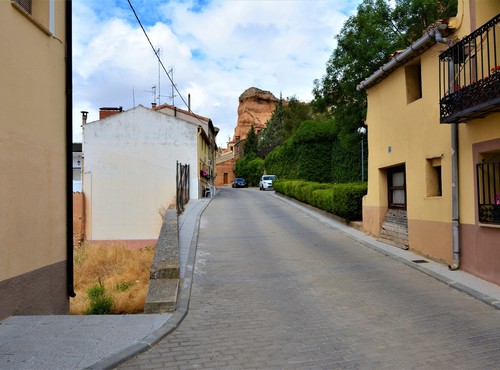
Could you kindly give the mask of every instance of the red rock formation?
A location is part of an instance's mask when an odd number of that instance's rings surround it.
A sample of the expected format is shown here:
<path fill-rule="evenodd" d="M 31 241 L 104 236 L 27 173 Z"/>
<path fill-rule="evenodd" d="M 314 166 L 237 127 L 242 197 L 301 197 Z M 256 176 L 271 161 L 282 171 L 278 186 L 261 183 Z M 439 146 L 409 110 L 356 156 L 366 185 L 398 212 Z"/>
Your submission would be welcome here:
<path fill-rule="evenodd" d="M 261 130 L 265 128 L 268 120 L 270 119 L 279 99 L 277 99 L 271 92 L 252 87 L 243 92 L 239 97 L 238 116 L 237 126 L 235 128 L 233 138 L 226 149 L 221 149 L 216 160 L 216 173 L 215 186 L 221 186 L 226 185 L 231 183 L 235 177 L 233 170 L 236 161 L 242 154 L 243 144 L 241 141 L 246 139 L 248 132 L 253 124 L 256 133 L 259 134 Z"/>
<path fill-rule="evenodd" d="M 278 100 L 270 91 L 264 91 L 254 87 L 251 87 L 243 92 L 239 97 L 238 116 L 238 121 L 234 132 L 233 141 L 234 142 L 245 139 L 252 125 L 253 125 L 257 134 L 265 127 L 267 122 L 270 118 L 277 104 Z"/>

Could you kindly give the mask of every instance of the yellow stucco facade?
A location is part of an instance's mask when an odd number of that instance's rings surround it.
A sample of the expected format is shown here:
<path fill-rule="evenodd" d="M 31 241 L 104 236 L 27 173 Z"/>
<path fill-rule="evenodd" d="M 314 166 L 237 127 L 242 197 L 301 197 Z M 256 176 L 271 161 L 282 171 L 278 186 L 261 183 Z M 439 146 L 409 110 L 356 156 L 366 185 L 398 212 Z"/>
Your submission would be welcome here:
<path fill-rule="evenodd" d="M 454 262 L 454 245 L 452 221 L 452 190 L 455 185 L 452 180 L 452 124 L 440 123 L 440 78 L 439 55 L 450 47 L 446 43 L 434 42 L 426 46 L 423 52 L 416 52 L 381 78 L 366 88 L 368 103 L 366 123 L 368 130 L 369 157 L 368 164 L 368 191 L 363 201 L 363 226 L 368 233 L 378 237 L 388 209 L 395 205 L 391 202 L 391 184 L 392 168 L 405 173 L 405 203 L 396 205 L 406 210 L 407 216 L 409 249 L 429 258 L 449 264 Z M 458 191 L 460 267 L 492 282 L 500 283 L 500 227 L 493 225 L 481 225 L 478 220 L 476 164 L 484 158 L 483 154 L 500 153 L 500 113 L 488 112 L 485 117 L 472 119 L 458 125 Z M 450 32 L 448 39 L 461 40 L 500 13 L 500 2 L 496 0 L 459 0 L 457 17 L 449 22 Z M 496 48 L 500 50 L 500 37 Z"/>
<path fill-rule="evenodd" d="M 0 49 L 2 53 L 0 60 L 0 97 L 2 116 L 0 131 L 0 257 L 0 319 L 15 314 L 67 313 L 68 309 L 68 298 L 66 288 L 66 239 L 67 235 L 66 214 L 66 109 L 65 77 L 66 63 L 65 14 L 67 3 L 61 0 L 34 1 L 30 13 L 15 1 L 0 1 Z"/>
<path fill-rule="evenodd" d="M 449 192 L 451 188 L 450 155 L 451 146 L 450 126 L 439 124 L 438 90 L 433 82 L 438 80 L 438 71 L 436 67 L 436 57 L 439 50 L 444 49 L 443 45 L 436 45 L 435 49 L 422 55 L 408 64 L 409 67 L 420 65 L 422 77 L 422 97 L 409 103 L 407 99 L 405 67 L 399 68 L 390 76 L 368 91 L 368 107 L 367 118 L 369 150 L 369 166 L 368 170 L 369 186 L 368 193 L 364 200 L 363 215 L 365 229 L 374 235 L 378 235 L 388 207 L 388 170 L 393 167 L 404 165 L 406 170 L 406 182 L 408 234 L 410 248 L 444 261 L 450 261 L 451 230 L 449 232 L 451 216 L 451 196 Z M 434 159 L 441 162 L 442 172 L 442 195 L 438 196 L 429 190 L 428 163 Z M 430 232 L 420 232 L 430 229 L 440 229 L 439 235 L 447 234 L 450 238 L 444 238 L 445 248 L 429 242 Z"/>

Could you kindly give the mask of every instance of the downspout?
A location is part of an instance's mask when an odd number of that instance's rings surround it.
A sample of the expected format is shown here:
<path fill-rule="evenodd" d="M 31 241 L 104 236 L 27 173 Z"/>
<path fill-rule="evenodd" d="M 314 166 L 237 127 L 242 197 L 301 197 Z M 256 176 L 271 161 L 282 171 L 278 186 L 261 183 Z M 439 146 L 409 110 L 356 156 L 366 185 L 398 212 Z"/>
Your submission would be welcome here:
<path fill-rule="evenodd" d="M 457 270 L 460 265 L 460 247 L 459 230 L 460 226 L 459 221 L 459 190 L 458 167 L 458 157 L 459 153 L 458 140 L 458 123 L 451 123 L 451 149 L 452 171 L 452 236 L 453 258 L 452 262 L 449 266 L 449 270 Z"/>
<path fill-rule="evenodd" d="M 452 262 L 449 266 L 449 270 L 456 270 L 460 268 L 461 248 L 460 244 L 459 201 L 459 180 L 458 176 L 459 164 L 459 143 L 458 139 L 459 133 L 457 123 L 451 123 L 451 149 L 452 171 L 452 251 L 453 253 Z M 449 61 L 448 70 L 448 75 L 450 90 L 454 85 L 455 66 L 452 61 Z M 475 12 L 475 0 L 470 0 L 469 9 L 471 15 Z M 462 1 L 462 18 L 457 17 L 459 23 L 455 27 L 459 27 L 463 18 L 463 12 L 464 2 Z M 471 16 L 471 21 L 471 22 L 475 22 L 475 17 Z M 475 23 L 471 24 L 471 28 L 475 29 Z M 460 11 L 460 3 L 459 5 L 459 13 Z"/>
<path fill-rule="evenodd" d="M 459 151 L 458 140 L 458 123 L 451 123 L 451 147 L 452 179 L 451 183 L 452 187 L 452 247 L 452 251 L 453 255 L 452 259 L 452 263 L 448 266 L 450 270 L 455 270 L 459 269 L 460 263 L 460 244 L 459 231 L 460 227 L 459 220 L 459 193 L 458 162 Z M 448 85 L 452 90 L 454 87 L 455 65 L 451 59 L 448 63 Z M 447 43 L 447 39 L 442 37 L 441 33 L 437 30 L 436 35 L 436 41 L 442 43 Z"/>
<path fill-rule="evenodd" d="M 448 266 L 450 270 L 455 270 L 459 269 L 460 263 L 460 246 L 459 231 L 460 227 L 459 220 L 459 189 L 458 166 L 458 157 L 459 153 L 458 138 L 458 123 L 451 123 L 451 151 L 452 173 L 452 250 L 453 252 L 452 263 Z M 450 60 L 448 66 L 448 76 L 450 89 L 454 84 L 455 67 L 452 60 Z M 448 43 L 447 39 L 443 37 L 439 29 L 436 29 L 435 36 L 436 42 L 444 44 Z"/>
<path fill-rule="evenodd" d="M 73 109 L 72 94 L 72 0 L 65 1 L 65 30 L 66 52 L 65 82 L 66 104 L 66 110 L 65 114 L 66 124 L 66 233 L 66 242 L 67 254 L 66 269 L 67 295 L 75 298 L 74 286 L 73 245 L 73 202 L 72 179 L 72 113 Z"/>

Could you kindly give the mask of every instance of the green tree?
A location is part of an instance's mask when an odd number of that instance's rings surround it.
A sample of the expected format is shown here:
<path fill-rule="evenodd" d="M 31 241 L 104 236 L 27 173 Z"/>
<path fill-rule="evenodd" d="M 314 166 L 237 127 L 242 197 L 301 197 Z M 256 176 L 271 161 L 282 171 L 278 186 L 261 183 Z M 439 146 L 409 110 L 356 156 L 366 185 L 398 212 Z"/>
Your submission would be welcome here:
<path fill-rule="evenodd" d="M 265 158 L 275 147 L 282 144 L 285 139 L 283 129 L 284 106 L 283 101 L 281 94 L 280 93 L 280 98 L 275 109 L 272 114 L 271 118 L 266 122 L 266 128 L 261 132 L 259 136 L 258 149 L 258 153 L 261 158 Z"/>
<path fill-rule="evenodd" d="M 252 125 L 249 131 L 245 140 L 243 148 L 244 152 L 245 155 L 256 154 L 258 150 L 258 137 L 256 133 L 253 125 Z"/>
<path fill-rule="evenodd" d="M 284 136 L 287 138 L 293 135 L 299 128 L 303 122 L 307 120 L 311 120 L 313 116 L 312 108 L 310 103 L 300 102 L 295 96 L 288 99 L 283 112 L 283 124 Z"/>
<path fill-rule="evenodd" d="M 425 30 L 437 20 L 457 15 L 457 0 L 396 0 L 396 6 L 392 14 L 394 26 L 397 25 L 399 33 L 404 35 L 404 40 L 407 46 L 422 36 L 424 30 Z"/>
<path fill-rule="evenodd" d="M 315 80 L 313 91 L 314 97 L 313 106 L 316 111 L 331 113 L 335 119 L 337 139 L 335 145 L 332 163 L 332 170 L 335 181 L 341 178 L 349 179 L 354 178 L 356 174 L 342 173 L 342 171 L 356 171 L 359 177 L 360 151 L 357 144 L 361 141 L 357 130 L 363 125 L 366 114 L 366 91 L 357 91 L 356 86 L 389 60 L 390 55 L 396 51 L 405 48 L 421 36 L 423 31 L 433 22 L 443 17 L 456 15 L 457 0 L 397 0 L 394 9 L 389 6 L 389 1 L 381 0 L 364 0 L 358 7 L 356 14 L 347 19 L 337 37 L 337 46 L 327 62 L 325 75 L 320 79 Z"/>
<path fill-rule="evenodd" d="M 332 181 L 331 163 L 332 145 L 335 141 L 335 135 L 333 131 L 334 125 L 334 120 L 314 121 L 311 120 L 303 122 L 295 133 L 282 145 L 275 148 L 265 159 L 265 168 L 268 173 L 276 174 L 279 178 L 296 179 L 304 179 L 309 181 L 328 182 Z"/>
<path fill-rule="evenodd" d="M 246 179 L 249 186 L 257 186 L 260 180 L 260 178 L 264 170 L 264 162 L 261 158 L 257 157 L 255 153 L 252 153 L 237 160 L 235 166 L 235 170 L 234 170 L 236 177 L 241 177 Z"/>
<path fill-rule="evenodd" d="M 259 136 L 259 147 L 258 152 L 259 156 L 263 158 L 273 150 L 274 148 L 283 143 L 296 132 L 302 123 L 313 118 L 313 111 L 310 103 L 301 102 L 295 97 L 289 98 L 285 102 L 280 95 L 280 98 L 276 107 L 271 117 L 268 121 L 265 128 Z"/>
<path fill-rule="evenodd" d="M 362 126 L 366 111 L 366 102 L 365 93 L 357 91 L 356 87 L 361 81 L 369 76 L 389 59 L 389 55 L 403 46 L 400 39 L 394 36 L 391 9 L 384 0 L 365 0 L 359 5 L 357 13 L 348 19 L 337 37 L 337 45 L 327 63 L 326 73 L 321 80 L 315 80 L 313 92 L 315 99 L 315 108 L 321 111 L 330 111 L 338 123 L 338 132 L 341 137 L 344 133 L 352 133 Z"/>

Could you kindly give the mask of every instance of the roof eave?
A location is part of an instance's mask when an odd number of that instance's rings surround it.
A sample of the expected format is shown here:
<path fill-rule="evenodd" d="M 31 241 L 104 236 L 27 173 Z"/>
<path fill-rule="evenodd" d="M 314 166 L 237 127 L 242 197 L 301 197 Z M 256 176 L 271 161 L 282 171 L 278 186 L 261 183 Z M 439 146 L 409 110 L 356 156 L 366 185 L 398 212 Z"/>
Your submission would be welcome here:
<path fill-rule="evenodd" d="M 436 38 L 441 36 L 441 31 L 447 28 L 447 24 L 441 23 L 427 32 L 419 39 L 413 43 L 401 53 L 397 55 L 385 64 L 369 77 L 364 80 L 357 85 L 357 90 L 360 91 L 371 87 L 377 84 L 388 76 L 394 71 L 402 65 L 413 59 L 424 52 L 437 42 Z"/>

